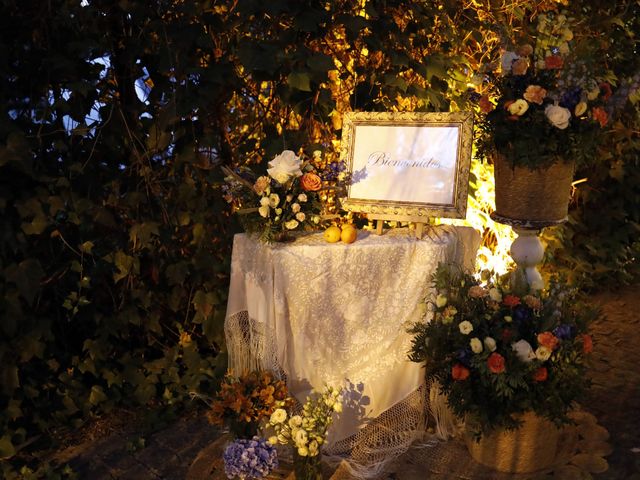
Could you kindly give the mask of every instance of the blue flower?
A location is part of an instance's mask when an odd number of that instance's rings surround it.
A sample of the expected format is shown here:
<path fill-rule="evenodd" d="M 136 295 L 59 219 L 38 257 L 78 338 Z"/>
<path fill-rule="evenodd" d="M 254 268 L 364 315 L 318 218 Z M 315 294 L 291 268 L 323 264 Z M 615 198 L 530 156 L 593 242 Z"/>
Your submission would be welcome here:
<path fill-rule="evenodd" d="M 472 354 L 471 350 L 469 348 L 465 348 L 458 351 L 456 355 L 459 362 L 463 364 L 464 366 L 469 367 L 471 362 Z"/>
<path fill-rule="evenodd" d="M 575 87 L 568 90 L 562 95 L 560 100 L 559 105 L 570 110 L 572 113 L 575 109 L 576 105 L 580 102 L 581 98 L 582 89 L 579 87 Z"/>
<path fill-rule="evenodd" d="M 531 316 L 531 310 L 527 307 L 523 305 L 517 305 L 513 311 L 513 318 L 515 322 L 519 325 L 521 325 L 529 320 Z"/>
<path fill-rule="evenodd" d="M 566 324 L 562 324 L 558 326 L 553 330 L 553 334 L 558 338 L 562 340 L 572 339 L 573 335 L 573 329 L 572 325 Z"/>
<path fill-rule="evenodd" d="M 256 479 L 261 479 L 270 474 L 270 472 L 278 466 L 277 452 L 274 446 L 270 444 L 265 440 L 256 436 L 251 439 L 239 439 L 230 444 L 225 450 L 223 457 L 225 468 L 225 473 L 229 479 L 237 478 Z"/>

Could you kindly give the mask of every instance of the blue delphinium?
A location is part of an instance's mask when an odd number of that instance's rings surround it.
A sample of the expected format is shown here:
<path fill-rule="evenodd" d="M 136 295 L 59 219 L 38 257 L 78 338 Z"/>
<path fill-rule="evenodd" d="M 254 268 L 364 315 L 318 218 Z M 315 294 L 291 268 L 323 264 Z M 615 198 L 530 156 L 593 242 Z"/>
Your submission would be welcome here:
<path fill-rule="evenodd" d="M 274 469 L 278 467 L 277 453 L 275 447 L 265 440 L 256 436 L 251 439 L 239 439 L 230 444 L 225 450 L 223 456 L 225 468 L 225 473 L 229 479 L 237 478 L 242 479 L 261 479 L 267 476 Z"/>
<path fill-rule="evenodd" d="M 573 334 L 573 328 L 571 325 L 567 324 L 560 324 L 553 330 L 553 334 L 557 337 L 562 340 L 567 340 L 572 338 Z"/>

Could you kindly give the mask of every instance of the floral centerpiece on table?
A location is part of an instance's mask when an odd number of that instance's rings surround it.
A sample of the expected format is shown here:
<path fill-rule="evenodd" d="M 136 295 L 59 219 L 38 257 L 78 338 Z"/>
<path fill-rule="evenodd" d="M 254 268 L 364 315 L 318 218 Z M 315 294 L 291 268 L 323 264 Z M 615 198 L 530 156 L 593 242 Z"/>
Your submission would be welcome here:
<path fill-rule="evenodd" d="M 502 155 L 514 166 L 523 166 L 533 169 L 548 166 L 556 161 L 588 163 L 597 158 L 598 133 L 609 123 L 607 101 L 612 94 L 611 82 L 615 77 L 605 69 L 605 52 L 598 50 L 601 45 L 586 32 L 579 31 L 577 23 L 562 13 L 551 12 L 537 16 L 537 22 L 523 29 L 523 35 L 503 50 L 500 66 L 493 66 L 483 73 L 486 83 L 479 85 L 474 94 L 482 114 L 479 124 L 479 156 L 492 158 L 495 153 Z"/>
<path fill-rule="evenodd" d="M 264 478 L 270 474 L 272 470 L 278 467 L 278 461 L 277 452 L 274 446 L 265 440 L 256 436 L 251 439 L 240 439 L 233 442 L 227 446 L 223 455 L 225 473 L 229 479 L 234 479 L 251 480 Z"/>
<path fill-rule="evenodd" d="M 256 434 L 261 422 L 266 422 L 277 408 L 289 404 L 288 390 L 284 381 L 276 378 L 270 371 L 254 371 L 236 377 L 229 373 L 224 377 L 219 391 L 212 401 L 207 416 L 210 423 L 221 426 L 227 426 L 235 437 L 250 438 Z"/>
<path fill-rule="evenodd" d="M 287 237 L 290 232 L 297 231 L 318 229 L 322 218 L 321 192 L 345 187 L 348 177 L 343 162 L 323 162 L 321 151 L 315 151 L 312 159 L 305 159 L 290 150 L 285 150 L 269 162 L 265 173 L 258 175 L 246 166 L 234 171 L 223 166 L 226 175 L 225 197 L 233 206 L 234 211 L 240 214 L 240 220 L 247 232 L 259 234 L 261 240 L 269 242 Z"/>
<path fill-rule="evenodd" d="M 271 416 L 269 424 L 275 429 L 275 435 L 268 440 L 273 444 L 292 445 L 294 452 L 294 467 L 297 480 L 316 480 L 320 472 L 321 446 L 326 442 L 327 432 L 333 420 L 334 412 L 340 413 L 342 409 L 341 391 L 327 385 L 323 392 L 314 392 L 307 398 L 300 414 L 290 415 L 285 408 L 276 409 Z"/>
<path fill-rule="evenodd" d="M 548 288 L 540 292 L 512 291 L 506 283 L 496 282 L 483 283 L 472 276 L 441 264 L 432 278 L 437 295 L 430 301 L 432 318 L 411 328 L 414 335 L 410 360 L 425 363 L 427 377 L 438 382 L 450 408 L 457 417 L 479 426 L 479 433 L 490 433 L 494 428 L 517 428 L 518 422 L 514 415 L 531 411 L 558 424 L 570 421 L 568 415 L 574 401 L 582 396 L 587 385 L 585 358 L 592 350 L 592 340 L 586 328 L 597 313 L 581 301 L 576 290 L 570 289 L 556 279 L 552 279 Z"/>

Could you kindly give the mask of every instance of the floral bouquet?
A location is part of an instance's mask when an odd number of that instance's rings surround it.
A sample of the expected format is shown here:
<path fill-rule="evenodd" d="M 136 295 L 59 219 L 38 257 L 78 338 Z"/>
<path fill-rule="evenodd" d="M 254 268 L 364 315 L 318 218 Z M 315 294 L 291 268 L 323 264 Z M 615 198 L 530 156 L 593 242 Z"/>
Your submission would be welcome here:
<path fill-rule="evenodd" d="M 333 420 L 333 412 L 342 412 L 341 391 L 327 385 L 322 393 L 316 392 L 307 398 L 301 413 L 290 417 L 285 408 L 276 409 L 271 416 L 269 423 L 274 429 L 276 434 L 268 440 L 273 444 L 292 444 L 294 451 L 294 465 L 297 480 L 315 480 L 320 468 L 320 456 L 322 445 L 326 442 L 327 431 Z"/>
<path fill-rule="evenodd" d="M 503 51 L 500 65 L 485 73 L 488 84 L 480 85 L 473 95 L 483 115 L 480 121 L 479 155 L 486 158 L 495 153 L 502 155 L 513 165 L 533 169 L 547 166 L 558 161 L 575 161 L 577 165 L 593 161 L 597 154 L 598 131 L 610 121 L 606 105 L 613 92 L 609 80 L 615 78 L 603 68 L 604 52 L 598 52 L 599 44 L 590 38 L 588 32 L 574 33 L 575 21 L 561 13 L 550 12 L 538 16 L 537 23 L 524 30 L 525 36 Z"/>
<path fill-rule="evenodd" d="M 585 374 L 585 356 L 592 351 L 592 339 L 587 333 L 587 325 L 598 313 L 581 302 L 576 291 L 568 288 L 556 278 L 551 280 L 549 288 L 541 292 L 514 291 L 506 284 L 499 282 L 482 283 L 471 276 L 440 265 L 432 278 L 438 295 L 430 303 L 431 321 L 414 325 L 411 331 L 414 335 L 410 359 L 416 362 L 425 362 L 427 378 L 438 382 L 454 415 L 480 427 L 478 434 L 488 433 L 496 427 L 514 428 L 519 425 L 513 415 L 531 411 L 558 424 L 570 421 L 568 415 L 574 401 L 583 394 L 587 385 Z"/>
<path fill-rule="evenodd" d="M 256 436 L 251 439 L 239 439 L 230 444 L 225 450 L 223 457 L 225 469 L 225 473 L 229 479 L 261 479 L 269 475 L 272 470 L 278 467 L 278 462 L 277 453 L 275 447 L 268 442 Z"/>
<path fill-rule="evenodd" d="M 288 390 L 284 381 L 276 379 L 271 372 L 265 371 L 251 372 L 238 377 L 227 374 L 223 380 L 220 390 L 211 403 L 211 408 L 207 413 L 207 417 L 210 423 L 221 426 L 226 425 L 236 437 L 245 438 L 250 438 L 257 433 L 260 422 L 269 419 L 276 408 L 280 406 L 289 404 Z"/>
<path fill-rule="evenodd" d="M 227 174 L 224 192 L 226 200 L 233 205 L 234 211 L 240 214 L 240 219 L 246 231 L 259 234 L 261 240 L 268 242 L 285 239 L 291 231 L 316 230 L 322 218 L 321 192 L 345 187 L 348 177 L 343 162 L 331 162 L 325 165 L 320 151 L 315 151 L 311 160 L 304 160 L 290 150 L 285 150 L 268 163 L 266 174 L 257 175 L 247 167 L 243 167 L 236 171 L 223 167 L 223 171 Z"/>

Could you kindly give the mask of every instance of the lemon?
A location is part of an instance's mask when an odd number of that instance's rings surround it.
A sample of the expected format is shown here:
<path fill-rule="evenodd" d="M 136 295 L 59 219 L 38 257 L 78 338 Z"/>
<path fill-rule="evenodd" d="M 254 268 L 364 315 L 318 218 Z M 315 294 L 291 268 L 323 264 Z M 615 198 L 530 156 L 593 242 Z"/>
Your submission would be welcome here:
<path fill-rule="evenodd" d="M 357 229 L 353 227 L 349 228 L 344 228 L 341 233 L 341 238 L 342 242 L 347 243 L 349 244 L 354 242 L 357 238 Z"/>
<path fill-rule="evenodd" d="M 343 230 L 348 229 L 355 229 L 356 227 L 351 223 L 346 223 L 341 226 L 342 231 Z"/>
<path fill-rule="evenodd" d="M 341 230 L 339 227 L 335 226 L 330 226 L 325 230 L 323 235 L 325 240 L 330 243 L 335 243 L 341 240 Z"/>

